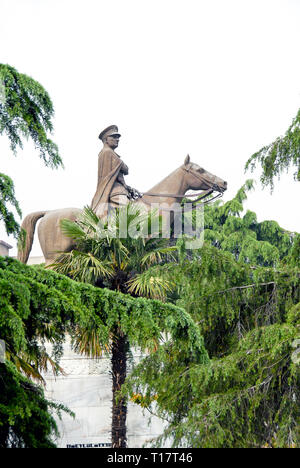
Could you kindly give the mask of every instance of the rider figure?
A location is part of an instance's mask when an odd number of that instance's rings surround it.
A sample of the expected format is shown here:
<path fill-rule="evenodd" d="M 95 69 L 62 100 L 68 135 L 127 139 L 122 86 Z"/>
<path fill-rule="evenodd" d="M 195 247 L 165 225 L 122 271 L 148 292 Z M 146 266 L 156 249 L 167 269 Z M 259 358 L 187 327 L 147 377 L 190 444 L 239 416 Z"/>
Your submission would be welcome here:
<path fill-rule="evenodd" d="M 104 207 L 109 205 L 113 207 L 123 206 L 129 203 L 129 201 L 138 199 L 141 195 L 138 191 L 132 188 L 125 183 L 124 176 L 128 174 L 128 166 L 122 161 L 120 157 L 114 150 L 118 147 L 120 135 L 118 132 L 118 127 L 115 125 L 111 125 L 103 130 L 98 137 L 103 143 L 103 147 L 99 154 L 98 161 L 98 177 L 96 193 L 93 198 L 91 208 L 98 214 L 102 214 L 108 210 Z"/>

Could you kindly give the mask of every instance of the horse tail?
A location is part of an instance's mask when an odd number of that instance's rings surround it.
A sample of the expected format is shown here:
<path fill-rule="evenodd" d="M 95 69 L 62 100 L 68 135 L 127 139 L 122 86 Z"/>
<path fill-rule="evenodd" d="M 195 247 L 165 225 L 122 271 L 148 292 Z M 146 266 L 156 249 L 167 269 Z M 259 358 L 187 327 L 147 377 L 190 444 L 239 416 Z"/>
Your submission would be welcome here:
<path fill-rule="evenodd" d="M 34 236 L 35 228 L 37 221 L 45 215 L 48 211 L 38 211 L 27 215 L 22 223 L 21 228 L 21 234 L 18 247 L 18 260 L 26 264 L 31 250 Z M 24 238 L 22 234 L 22 233 L 24 233 Z"/>

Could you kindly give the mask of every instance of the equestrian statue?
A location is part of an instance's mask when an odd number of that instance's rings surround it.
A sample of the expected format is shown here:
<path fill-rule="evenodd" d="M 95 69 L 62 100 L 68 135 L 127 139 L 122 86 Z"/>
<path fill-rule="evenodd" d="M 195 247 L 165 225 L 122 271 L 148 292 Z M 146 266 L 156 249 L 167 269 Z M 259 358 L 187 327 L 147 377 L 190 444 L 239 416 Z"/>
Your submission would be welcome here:
<path fill-rule="evenodd" d="M 164 217 L 164 210 L 168 211 L 168 205 L 171 211 L 172 206 L 181 202 L 189 190 L 200 190 L 205 191 L 202 196 L 207 196 L 215 191 L 221 194 L 227 189 L 227 182 L 210 173 L 191 161 L 189 156 L 186 157 L 184 163 L 150 190 L 142 194 L 137 190 L 127 185 L 124 178 L 128 173 L 128 167 L 115 151 L 119 143 L 120 136 L 117 125 L 111 125 L 103 130 L 98 137 L 103 143 L 103 147 L 99 154 L 98 161 L 98 175 L 96 192 L 91 203 L 91 208 L 101 219 L 108 214 L 109 210 L 132 203 L 138 203 L 147 210 L 152 204 L 164 206 L 161 213 Z M 46 266 L 51 265 L 59 253 L 70 251 L 76 247 L 74 241 L 63 234 L 60 229 L 60 221 L 64 219 L 76 221 L 83 210 L 76 208 L 66 208 L 62 209 L 36 212 L 26 215 L 21 227 L 26 233 L 24 245 L 18 250 L 18 259 L 26 264 L 32 247 L 36 223 L 41 218 L 38 228 L 39 241 L 44 255 Z"/>

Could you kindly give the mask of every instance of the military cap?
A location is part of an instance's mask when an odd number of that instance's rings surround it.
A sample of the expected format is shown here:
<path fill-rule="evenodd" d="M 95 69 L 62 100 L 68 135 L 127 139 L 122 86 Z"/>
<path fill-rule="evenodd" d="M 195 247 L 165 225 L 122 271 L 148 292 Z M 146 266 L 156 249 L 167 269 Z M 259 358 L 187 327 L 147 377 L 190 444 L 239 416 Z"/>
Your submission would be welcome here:
<path fill-rule="evenodd" d="M 104 129 L 99 135 L 99 139 L 100 139 L 103 141 L 104 138 L 108 136 L 114 136 L 116 135 L 121 136 L 118 132 L 118 127 L 115 125 L 111 125 Z"/>

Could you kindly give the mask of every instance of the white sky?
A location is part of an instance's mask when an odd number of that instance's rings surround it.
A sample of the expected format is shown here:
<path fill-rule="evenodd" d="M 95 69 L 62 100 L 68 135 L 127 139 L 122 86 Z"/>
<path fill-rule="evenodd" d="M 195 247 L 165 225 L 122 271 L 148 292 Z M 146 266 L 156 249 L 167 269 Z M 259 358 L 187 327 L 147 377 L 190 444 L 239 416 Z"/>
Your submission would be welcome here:
<path fill-rule="evenodd" d="M 32 145 L 27 142 L 16 158 L 11 154 L 5 137 L 0 140 L 1 171 L 12 176 L 24 216 L 33 211 L 71 206 L 82 207 L 91 202 L 96 187 L 97 159 L 101 144 L 97 134 L 107 125 L 117 124 L 122 135 L 118 152 L 129 167 L 130 173 L 125 181 L 141 191 L 146 191 L 183 163 L 186 153 L 190 154 L 192 160 L 229 183 L 223 200 L 229 200 L 250 174 L 244 174 L 244 165 L 250 155 L 285 132 L 300 106 L 300 0 L 84 0 L 0 0 L 0 62 L 9 64 L 40 82 L 50 94 L 55 110 L 53 139 L 59 146 L 66 169 L 53 171 L 44 167 Z M 261 191 L 259 185 L 249 196 L 247 207 L 257 213 L 259 221 L 274 218 L 283 228 L 300 231 L 299 204 L 300 184 L 293 181 L 291 174 L 282 177 L 271 197 L 268 190 Z M 0 239 L 15 245 L 14 239 L 6 236 L 4 229 L 0 227 Z M 40 255 L 41 251 L 36 237 L 32 254 Z"/>

